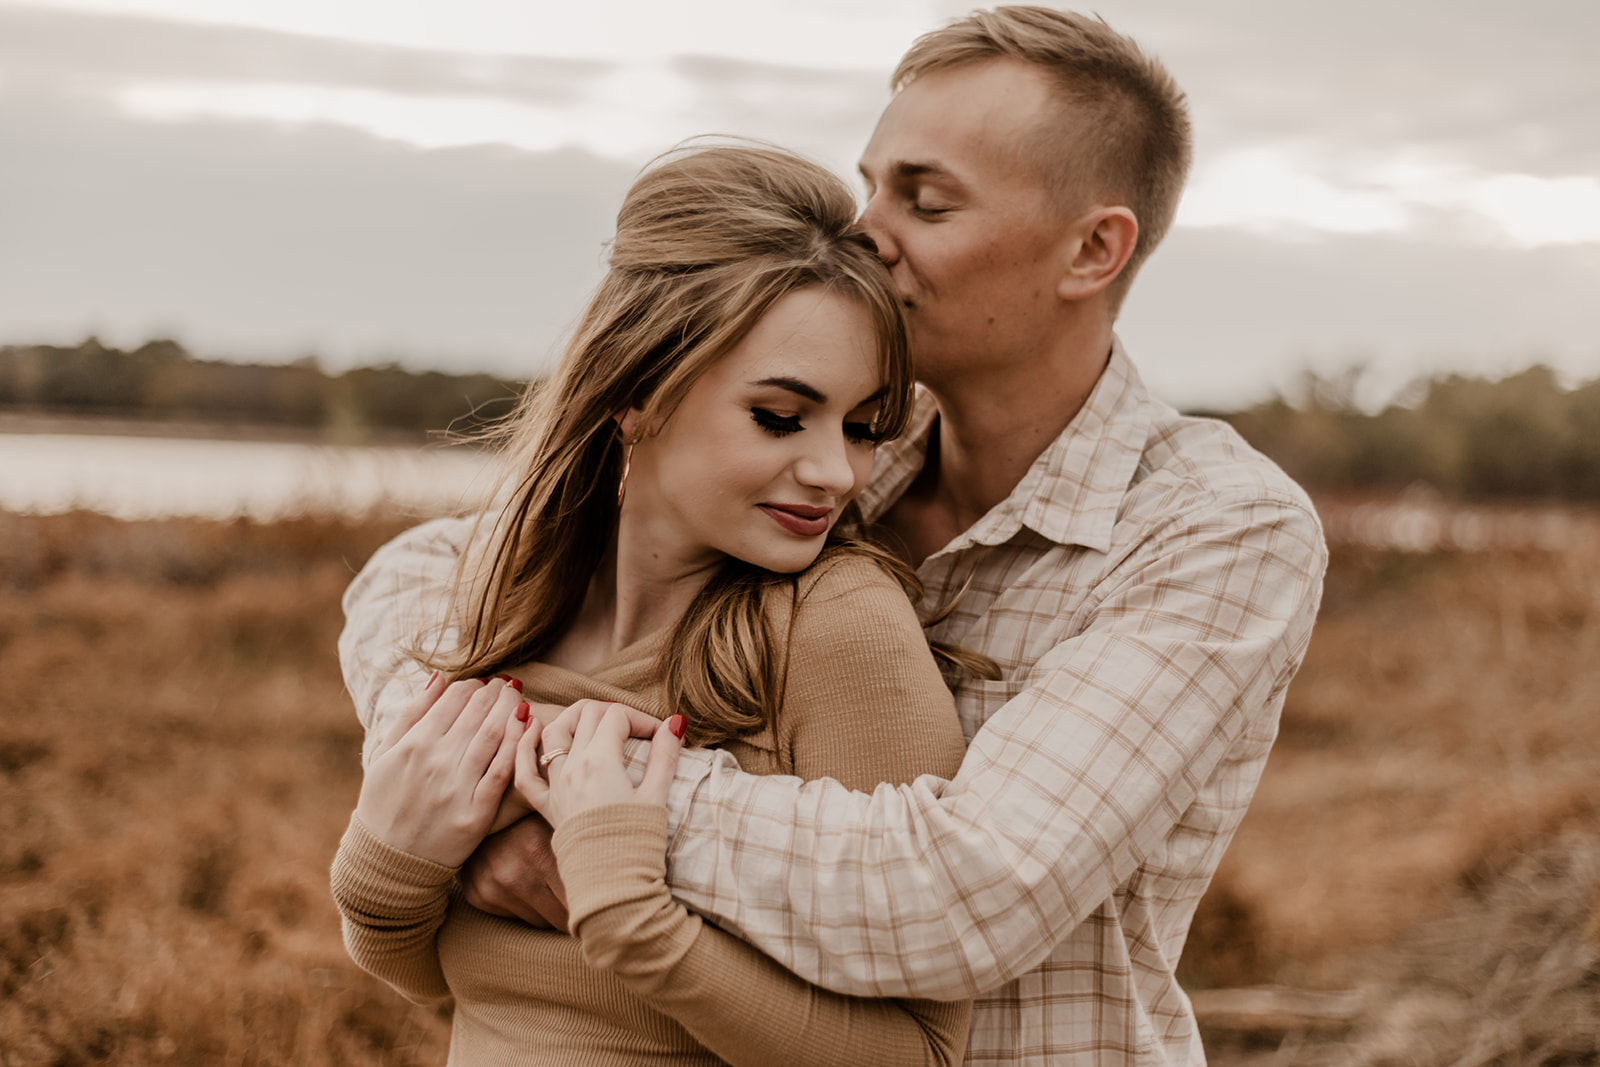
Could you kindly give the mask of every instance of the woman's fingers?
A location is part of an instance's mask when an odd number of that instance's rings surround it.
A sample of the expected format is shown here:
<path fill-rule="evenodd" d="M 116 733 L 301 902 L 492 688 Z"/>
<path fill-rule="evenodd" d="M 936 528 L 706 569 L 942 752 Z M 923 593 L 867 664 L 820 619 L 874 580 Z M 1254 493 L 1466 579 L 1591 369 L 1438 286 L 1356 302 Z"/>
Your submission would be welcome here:
<path fill-rule="evenodd" d="M 444 731 L 446 736 L 454 737 L 457 743 L 464 747 L 477 734 L 506 691 L 508 687 L 502 678 L 493 678 L 482 683 L 477 691 L 471 693 L 464 707 L 460 709 L 454 720 Z"/>
<path fill-rule="evenodd" d="M 440 672 L 435 670 L 413 701 L 404 709 L 389 732 L 380 742 L 374 752 L 374 758 L 388 751 L 414 726 L 418 723 L 447 689 L 444 679 Z"/>
<path fill-rule="evenodd" d="M 587 700 L 581 702 L 581 710 L 570 747 L 576 750 L 586 748 L 591 741 L 600 725 L 605 718 L 611 705 L 607 702 L 595 700 Z"/>
<path fill-rule="evenodd" d="M 515 756 L 514 784 L 517 791 L 528 805 L 536 811 L 542 812 L 549 792 L 549 784 L 541 774 L 538 764 L 541 739 L 547 737 L 554 725 L 547 727 L 539 719 L 533 719 L 519 740 Z"/>
<path fill-rule="evenodd" d="M 500 726 L 497 748 L 478 782 L 474 801 L 481 810 L 493 812 L 498 810 L 513 777 L 518 746 L 528 721 L 527 703 L 518 700 Z M 516 691 L 507 686 L 507 692 L 520 696 Z M 490 722 L 499 718 L 498 713 L 490 717 Z"/>
<path fill-rule="evenodd" d="M 653 736 L 645 772 L 635 794 L 638 801 L 666 806 L 681 749 L 686 720 L 682 714 L 675 714 L 659 724 Z"/>
<path fill-rule="evenodd" d="M 522 704 L 520 692 L 514 688 L 496 681 L 489 684 L 475 697 L 458 721 L 463 728 L 469 727 L 474 720 L 478 720 L 476 733 L 465 740 L 459 756 L 465 773 L 469 776 L 482 776 L 500 750 L 509 725 L 514 719 L 516 709 Z"/>
<path fill-rule="evenodd" d="M 549 778 L 549 770 L 555 759 L 559 759 L 561 754 L 570 750 L 575 732 L 586 702 L 581 701 L 568 707 L 553 721 L 543 726 L 538 750 L 531 765 L 531 773 L 546 782 Z"/>

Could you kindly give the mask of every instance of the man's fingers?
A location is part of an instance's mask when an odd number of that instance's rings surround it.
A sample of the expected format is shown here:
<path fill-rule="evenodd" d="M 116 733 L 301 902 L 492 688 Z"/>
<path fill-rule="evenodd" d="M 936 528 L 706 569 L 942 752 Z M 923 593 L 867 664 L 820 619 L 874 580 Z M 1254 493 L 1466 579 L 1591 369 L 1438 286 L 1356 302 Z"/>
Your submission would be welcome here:
<path fill-rule="evenodd" d="M 535 926 L 567 930 L 567 913 L 564 896 L 550 843 L 551 832 L 547 823 L 534 815 L 485 840 L 463 868 L 462 881 L 465 899 L 471 905 L 491 914 L 519 919 Z"/>
<path fill-rule="evenodd" d="M 682 745 L 682 735 L 685 724 L 684 716 L 677 714 L 660 723 L 652 739 L 644 776 L 636 791 L 636 798 L 642 801 L 666 806 Z"/>

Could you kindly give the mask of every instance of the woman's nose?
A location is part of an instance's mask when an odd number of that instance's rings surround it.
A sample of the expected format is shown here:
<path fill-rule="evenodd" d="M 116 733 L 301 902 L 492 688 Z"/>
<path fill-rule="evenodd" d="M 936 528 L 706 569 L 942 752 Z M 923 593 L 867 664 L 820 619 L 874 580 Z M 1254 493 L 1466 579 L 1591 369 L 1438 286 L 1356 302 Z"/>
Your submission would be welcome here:
<path fill-rule="evenodd" d="M 856 471 L 852 463 L 848 444 L 841 435 L 838 439 L 820 440 L 814 438 L 815 443 L 797 465 L 796 476 L 802 483 L 822 490 L 835 497 L 843 497 L 854 491 L 856 484 Z"/>

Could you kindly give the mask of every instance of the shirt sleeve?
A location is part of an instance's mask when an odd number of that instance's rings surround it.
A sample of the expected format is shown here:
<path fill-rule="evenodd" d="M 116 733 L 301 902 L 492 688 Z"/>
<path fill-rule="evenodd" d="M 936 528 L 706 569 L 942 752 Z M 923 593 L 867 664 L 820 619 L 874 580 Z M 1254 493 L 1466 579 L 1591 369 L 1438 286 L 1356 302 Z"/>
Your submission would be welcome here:
<path fill-rule="evenodd" d="M 1285 500 L 1219 503 L 1169 521 L 1099 583 L 1082 624 L 1032 667 L 1024 689 L 982 725 L 953 780 L 923 779 L 864 795 L 831 782 L 745 775 L 725 755 L 685 752 L 672 795 L 669 880 L 678 899 L 725 926 L 810 981 L 855 995 L 953 998 L 985 992 L 1033 969 L 1153 854 L 1172 855 L 1180 821 L 1235 746 L 1270 743 L 1284 690 L 1303 656 L 1317 608 L 1326 556 L 1315 515 Z"/>
<path fill-rule="evenodd" d="M 439 961 L 435 938 L 447 915 L 456 871 L 392 848 L 375 838 L 354 813 L 331 866 L 331 889 L 340 914 L 344 941 L 351 958 L 363 969 L 386 982 L 416 1004 L 440 1004 L 452 998 Z"/>
<path fill-rule="evenodd" d="M 628 804 L 592 809 L 565 822 L 553 838 L 568 896 L 572 932 L 579 938 L 587 964 L 616 975 L 630 990 L 673 1019 L 716 1056 L 735 1067 L 761 1067 L 778 1062 L 792 1067 L 851 1067 L 862 1062 L 865 1049 L 878 1067 L 924 1067 L 962 1063 L 971 1003 L 856 998 L 831 992 L 803 981 L 748 944 L 694 916 L 673 899 L 665 883 L 666 814 L 659 806 Z"/>
<path fill-rule="evenodd" d="M 365 732 L 362 760 L 364 767 L 398 715 L 426 682 L 429 672 L 406 653 L 429 635 L 450 636 L 444 625 L 458 560 L 472 539 L 475 524 L 472 518 L 444 518 L 426 522 L 401 534 L 374 553 L 345 592 L 342 603 L 346 621 L 337 645 L 345 683 Z"/>
<path fill-rule="evenodd" d="M 659 807 L 617 804 L 570 819 L 556 834 L 554 844 L 566 888 L 572 927 L 590 964 L 609 971 L 725 1061 L 750 1067 L 779 1063 L 807 1067 L 841 1067 L 860 1063 L 865 1049 L 874 1064 L 956 1064 L 964 1057 L 971 1003 L 857 998 L 833 993 L 804 981 L 746 943 L 691 914 L 672 898 L 665 881 L 666 813 Z M 805 775 L 834 773 L 862 788 L 911 780 L 924 773 L 951 774 L 958 765 L 964 748 L 953 705 L 909 602 L 896 582 L 872 561 L 846 557 L 806 584 L 797 605 L 779 729 L 796 770 Z"/>

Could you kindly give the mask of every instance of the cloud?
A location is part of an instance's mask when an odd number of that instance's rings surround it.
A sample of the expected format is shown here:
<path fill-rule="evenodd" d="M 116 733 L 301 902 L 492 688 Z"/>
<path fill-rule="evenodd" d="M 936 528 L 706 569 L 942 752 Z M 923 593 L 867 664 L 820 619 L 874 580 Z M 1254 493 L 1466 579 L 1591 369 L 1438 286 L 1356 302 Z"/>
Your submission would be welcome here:
<path fill-rule="evenodd" d="M 1216 0 L 1203 6 L 1142 0 L 1110 0 L 1098 8 L 1116 25 L 1149 26 L 1147 41 L 1172 69 L 1196 105 L 1202 154 L 1281 140 L 1318 140 L 1337 150 L 1354 147 L 1370 152 L 1416 151 L 1481 170 L 1557 178 L 1600 173 L 1600 126 L 1593 119 L 1593 101 L 1600 98 L 1600 65 L 1592 62 L 1593 42 L 1600 39 L 1600 5 L 1573 0 L 1533 0 L 1512 6 L 1493 0 L 1348 0 L 1336 5 L 1285 4 L 1268 0 Z"/>
<path fill-rule="evenodd" d="M 1232 151 L 1202 163 L 1186 191 L 1177 221 L 1181 227 L 1236 227 L 1284 233 L 1402 234 L 1422 240 L 1451 240 L 1465 244 L 1498 244 L 1529 248 L 1555 244 L 1600 244 L 1600 179 L 1589 177 L 1544 178 L 1526 174 L 1484 173 L 1463 165 L 1444 163 L 1410 152 L 1333 160 L 1309 145 L 1289 143 Z"/>
<path fill-rule="evenodd" d="M 178 121 L 227 119 L 285 124 L 331 122 L 424 148 L 496 143 L 538 152 L 572 146 L 637 166 L 681 139 L 712 132 L 761 137 L 810 154 L 843 173 L 853 173 L 856 156 L 888 95 L 885 72 L 832 71 L 702 56 L 630 62 L 471 54 L 329 40 L 267 30 L 8 6 L 0 1 L 0 93 L 74 97 L 85 102 L 110 101 L 136 118 Z"/>
<path fill-rule="evenodd" d="M 166 125 L 133 123 L 80 108 L 0 97 L 0 140 L 8 146 L 8 165 L 0 170 L 0 285 L 0 335 L 10 340 L 75 339 L 96 328 L 110 339 L 135 343 L 155 334 L 174 334 L 209 355 L 285 359 L 314 350 L 339 364 L 390 357 L 527 374 L 548 366 L 548 354 L 602 272 L 602 245 L 634 169 L 573 151 L 537 154 L 495 147 L 422 152 L 328 125 L 276 131 L 225 123 Z"/>
<path fill-rule="evenodd" d="M 102 13 L 139 12 L 171 20 L 220 24 L 401 47 L 435 49 L 477 55 L 529 54 L 649 63 L 687 54 L 722 55 L 763 62 L 840 70 L 888 66 L 910 38 L 933 22 L 934 0 L 683 0 L 667 4 L 638 0 L 589 0 L 580 4 L 529 3 L 524 0 L 415 0 L 401 4 L 385 0 L 33 0 L 57 7 Z"/>
<path fill-rule="evenodd" d="M 619 68 L 617 63 L 578 59 L 475 55 L 332 40 L 267 30 L 178 22 L 144 17 L 81 13 L 0 4 L 0 64 L 13 79 L 58 90 L 86 85 L 101 89 L 134 83 L 177 82 L 283 83 L 354 87 L 403 93 L 440 94 L 483 94 L 491 85 L 496 96 L 554 105 L 580 97 L 585 86 Z"/>
<path fill-rule="evenodd" d="M 753 134 L 802 149 L 847 174 L 887 95 L 887 70 L 824 70 L 708 55 L 634 61 L 506 56 L 322 39 L 262 30 L 33 9 L 0 1 L 0 233 L 0 341 L 76 340 L 90 327 L 121 343 L 174 332 L 206 354 L 285 359 L 316 350 L 335 363 L 401 356 L 434 366 L 536 371 L 601 273 L 601 246 L 636 162 L 686 135 L 711 131 Z M 1591 309 L 1600 281 L 1600 247 L 1591 229 L 1600 171 L 1600 68 L 1586 53 L 1600 33 L 1600 6 L 1539 0 L 1513 10 L 1474 0 L 1308 7 L 1255 0 L 1104 0 L 1101 11 L 1166 58 L 1197 105 L 1201 167 L 1183 221 L 1136 284 L 1120 328 L 1156 389 L 1184 404 L 1224 406 L 1294 385 L 1300 370 L 1371 360 L 1376 391 L 1433 369 L 1497 370 L 1541 358 L 1583 378 L 1600 372 L 1600 323 Z M 117 101 L 164 120 L 133 120 Z M 953 16 L 969 5 L 939 0 Z"/>
<path fill-rule="evenodd" d="M 1600 289 L 1600 245 L 1565 245 L 1518 252 L 1388 235 L 1324 235 L 1315 240 L 1287 242 L 1274 236 L 1227 229 L 1174 230 L 1136 279 L 1117 328 L 1156 392 L 1183 406 L 1226 408 L 1278 392 L 1294 395 L 1307 369 L 1328 375 L 1348 366 L 1367 365 L 1367 400 L 1384 401 L 1415 377 L 1448 372 L 1498 374 L 1543 361 L 1574 380 L 1600 377 L 1600 319 L 1592 295 Z"/>

